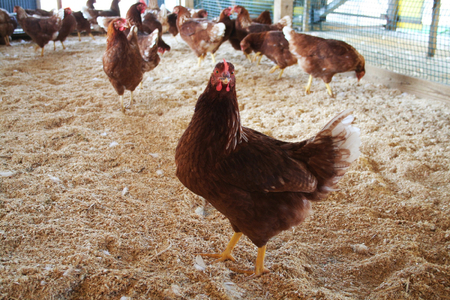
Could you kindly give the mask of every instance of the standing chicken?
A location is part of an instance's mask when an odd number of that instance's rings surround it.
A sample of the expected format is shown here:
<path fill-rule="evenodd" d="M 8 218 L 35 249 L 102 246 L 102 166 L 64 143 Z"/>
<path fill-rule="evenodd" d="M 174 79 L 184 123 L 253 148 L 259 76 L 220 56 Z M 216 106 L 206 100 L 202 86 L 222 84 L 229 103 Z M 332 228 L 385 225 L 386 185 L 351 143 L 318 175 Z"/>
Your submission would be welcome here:
<path fill-rule="evenodd" d="M 237 5 L 232 8 L 232 13 L 236 12 L 238 15 L 235 21 L 234 29 L 231 35 L 229 40 L 234 49 L 241 50 L 240 43 L 247 35 L 251 33 L 255 33 L 267 31 L 282 30 L 283 27 L 287 26 L 291 26 L 291 20 L 289 16 L 286 16 L 281 19 L 275 24 L 265 24 L 257 23 L 253 22 L 250 16 L 248 11 L 242 6 Z"/>
<path fill-rule="evenodd" d="M 241 43 L 241 50 L 247 55 L 253 51 L 255 52 L 254 60 L 259 55 L 261 55 L 258 62 L 258 65 L 263 55 L 265 55 L 276 64 L 268 73 L 273 73 L 277 69 L 281 70 L 278 77 L 280 79 L 286 67 L 293 65 L 297 63 L 297 58 L 292 55 L 289 50 L 289 44 L 281 31 L 266 31 L 268 32 L 253 33 L 246 36 Z"/>
<path fill-rule="evenodd" d="M 350 45 L 342 41 L 331 39 L 326 39 L 309 35 L 297 33 L 290 27 L 286 27 L 282 29 L 287 41 L 288 39 L 290 52 L 297 57 L 299 64 L 306 73 L 310 74 L 309 80 L 305 89 L 307 94 L 309 94 L 313 78 L 321 78 L 324 82 L 326 86 L 328 94 L 333 97 L 333 93 L 329 84 L 336 73 L 355 71 L 358 82 L 365 74 L 365 61 L 363 56 L 354 48 Z"/>
<path fill-rule="evenodd" d="M 111 5 L 109 10 L 96 10 L 92 8 L 95 1 L 93 2 L 88 1 L 87 4 L 89 6 L 83 6 L 81 10 L 83 14 L 84 18 L 85 18 L 94 26 L 98 24 L 97 19 L 97 17 L 101 16 L 102 17 L 111 17 L 113 16 L 120 17 L 120 11 L 119 4 L 120 0 L 112 0 Z"/>
<path fill-rule="evenodd" d="M 131 98 L 130 105 L 133 101 L 133 92 L 142 80 L 143 78 L 143 60 L 140 53 L 137 37 L 137 29 L 134 25 L 130 31 L 129 35 L 127 37 L 123 31 L 128 27 L 126 20 L 122 18 L 118 18 L 109 24 L 107 35 L 107 47 L 102 59 L 103 63 L 103 69 L 117 93 L 119 93 L 122 112 L 125 112 L 123 96 L 125 90 L 131 90 Z"/>
<path fill-rule="evenodd" d="M 13 21 L 9 14 L 6 10 L 0 8 L 0 36 L 4 39 L 5 45 L 10 46 L 9 38 L 13 33 L 15 29 L 17 26 Z"/>
<path fill-rule="evenodd" d="M 231 252 L 243 233 L 259 248 L 254 271 L 235 270 L 244 273 L 250 273 L 258 276 L 269 271 L 263 267 L 266 245 L 270 238 L 301 223 L 310 213 L 310 201 L 316 201 L 326 198 L 330 191 L 334 191 L 339 180 L 346 172 L 351 163 L 358 158 L 360 142 L 359 129 L 351 126 L 353 119 L 352 110 L 345 110 L 332 119 L 318 134 L 301 142 L 292 143 L 280 141 L 241 125 L 239 110 L 236 95 L 236 81 L 233 64 L 225 62 L 216 65 L 206 88 L 197 101 L 194 114 L 188 127 L 180 139 L 176 150 L 175 159 L 177 167 L 176 174 L 180 181 L 193 192 L 203 197 L 228 218 L 235 233 L 224 252 L 220 254 L 202 254 L 223 261 L 227 259 L 234 260 Z"/>
<path fill-rule="evenodd" d="M 256 18 L 252 19 L 253 22 L 258 23 L 271 25 L 272 23 L 271 14 L 270 16 L 270 11 L 266 10 L 265 10 Z"/>
<path fill-rule="evenodd" d="M 35 49 L 41 48 L 41 57 L 44 53 L 44 47 L 50 40 L 54 40 L 58 36 L 58 32 L 61 28 L 64 15 L 64 10 L 60 9 L 57 14 L 50 17 L 36 17 L 28 16 L 23 8 L 19 6 L 15 6 L 13 11 L 17 13 L 17 18 L 18 22 L 22 28 L 32 39 L 37 45 Z"/>
<path fill-rule="evenodd" d="M 96 38 L 92 35 L 89 21 L 85 18 L 84 17 L 81 11 L 76 11 L 78 12 L 73 12 L 73 16 L 75 17 L 77 24 L 77 32 L 79 40 L 80 42 L 81 40 L 81 32 L 87 32 L 89 36 L 91 36 L 94 41 L 95 39 Z"/>
<path fill-rule="evenodd" d="M 165 43 L 162 38 L 162 25 L 158 20 L 155 14 L 148 12 L 151 10 L 146 10 L 147 7 L 145 3 L 141 0 L 141 2 L 131 5 L 127 12 L 126 17 L 127 20 L 130 25 L 134 25 L 138 28 L 138 32 L 141 34 L 145 33 L 150 34 L 157 29 L 159 33 L 158 41 L 158 51 L 163 55 L 166 51 L 170 51 L 170 46 Z M 141 14 L 145 14 L 142 21 Z"/>
<path fill-rule="evenodd" d="M 175 6 L 174 11 L 177 15 L 177 27 L 181 37 L 197 55 L 198 59 L 198 66 L 200 66 L 201 62 L 209 51 L 211 54 L 213 62 L 215 63 L 215 59 L 214 55 L 222 41 L 226 30 L 225 24 L 220 22 L 218 23 L 205 19 L 192 19 L 188 10 L 182 6 Z"/>
<path fill-rule="evenodd" d="M 55 43 L 56 41 L 60 41 L 63 47 L 64 50 L 66 48 L 65 47 L 63 43 L 66 39 L 68 35 L 74 31 L 77 26 L 77 23 L 75 18 L 72 14 L 72 12 L 70 8 L 65 8 L 64 11 L 64 17 L 61 28 L 58 33 L 58 36 L 53 40 L 54 44 L 54 51 L 56 48 Z"/>

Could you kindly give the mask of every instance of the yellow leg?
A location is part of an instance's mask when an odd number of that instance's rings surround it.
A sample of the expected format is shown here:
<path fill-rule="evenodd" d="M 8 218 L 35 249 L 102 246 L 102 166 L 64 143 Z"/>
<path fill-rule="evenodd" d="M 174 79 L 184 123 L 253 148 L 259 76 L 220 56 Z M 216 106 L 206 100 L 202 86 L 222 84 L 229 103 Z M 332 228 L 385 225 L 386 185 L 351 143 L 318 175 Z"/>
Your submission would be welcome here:
<path fill-rule="evenodd" d="M 229 268 L 232 270 L 239 273 L 242 273 L 258 277 L 266 273 L 270 272 L 268 269 L 264 268 L 264 261 L 266 249 L 266 245 L 262 246 L 263 247 L 258 248 L 258 252 L 254 270 L 242 270 L 233 268 Z"/>
<path fill-rule="evenodd" d="M 133 96 L 133 91 L 131 91 L 131 97 L 129 106 L 131 106 L 133 103 L 133 99 L 134 101 Z"/>
<path fill-rule="evenodd" d="M 141 90 L 142 88 L 143 90 L 143 81 L 141 81 L 139 85 Z"/>
<path fill-rule="evenodd" d="M 56 45 L 55 44 L 56 44 L 54 40 L 53 42 L 54 42 L 54 52 L 56 49 Z"/>
<path fill-rule="evenodd" d="M 7 35 L 4 37 L 5 43 L 7 46 L 11 46 L 9 40 L 9 36 Z"/>
<path fill-rule="evenodd" d="M 284 71 L 284 69 L 281 69 L 281 70 L 277 79 L 277 80 L 281 79 L 282 75 Z"/>
<path fill-rule="evenodd" d="M 262 55 L 261 52 L 258 52 L 254 54 L 252 58 L 252 62 L 255 62 L 257 58 L 261 55 Z"/>
<path fill-rule="evenodd" d="M 213 53 L 211 53 L 212 60 L 215 65 L 216 63 L 215 57 Z"/>
<path fill-rule="evenodd" d="M 206 254 L 204 253 L 199 255 L 210 257 L 217 258 L 216 262 L 224 261 L 228 259 L 235 261 L 235 259 L 231 254 L 232 251 L 242 235 L 242 232 L 235 232 L 227 246 L 225 250 L 220 254 Z"/>
<path fill-rule="evenodd" d="M 260 55 L 257 65 L 259 65 L 261 60 L 262 60 L 263 56 L 264 55 Z"/>
<path fill-rule="evenodd" d="M 120 99 L 121 109 L 124 114 L 125 112 L 124 102 L 123 99 L 123 95 L 120 95 Z"/>
<path fill-rule="evenodd" d="M 91 34 L 93 33 L 89 33 L 89 37 L 90 35 L 94 41 L 95 39 L 95 37 Z"/>
<path fill-rule="evenodd" d="M 44 47 L 42 47 L 41 52 L 41 57 L 45 56 L 44 55 Z"/>
<path fill-rule="evenodd" d="M 81 40 L 81 36 L 79 31 L 77 32 L 79 40 L 80 42 Z"/>
<path fill-rule="evenodd" d="M 251 62 L 252 62 L 252 59 L 250 55 L 249 54 L 245 54 L 247 59 Z"/>
<path fill-rule="evenodd" d="M 310 75 L 308 83 L 306 87 L 305 86 L 305 90 L 306 94 L 310 94 L 310 90 L 312 83 L 313 78 L 312 75 Z"/>
<path fill-rule="evenodd" d="M 327 83 L 325 83 L 327 90 L 328 94 L 332 97 L 334 97 L 334 95 L 329 84 Z"/>
<path fill-rule="evenodd" d="M 62 46 L 65 51 L 66 48 L 62 41 L 61 42 Z"/>
<path fill-rule="evenodd" d="M 198 58 L 198 67 L 200 67 L 201 63 L 204 58 L 204 54 L 201 54 Z"/>
<path fill-rule="evenodd" d="M 39 45 L 36 45 L 34 50 L 35 52 L 41 47 Z"/>
<path fill-rule="evenodd" d="M 274 73 L 277 69 L 281 68 L 277 65 L 273 66 L 270 70 L 269 73 Z"/>

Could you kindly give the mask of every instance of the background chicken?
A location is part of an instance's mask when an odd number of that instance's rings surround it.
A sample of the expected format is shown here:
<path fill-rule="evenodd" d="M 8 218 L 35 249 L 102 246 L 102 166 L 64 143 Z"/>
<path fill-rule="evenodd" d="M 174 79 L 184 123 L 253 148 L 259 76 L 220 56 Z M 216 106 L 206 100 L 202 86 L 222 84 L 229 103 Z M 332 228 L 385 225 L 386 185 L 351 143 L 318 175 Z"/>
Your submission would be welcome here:
<path fill-rule="evenodd" d="M 179 32 L 178 33 L 177 22 L 177 14 L 173 13 L 169 14 L 168 13 L 167 19 L 167 23 L 169 27 L 168 28 L 169 33 L 170 33 L 174 36 L 176 36 Z"/>
<path fill-rule="evenodd" d="M 38 46 L 35 48 L 41 47 L 41 56 L 43 56 L 44 50 L 45 45 L 51 40 L 57 39 L 58 32 L 61 28 L 64 15 L 64 10 L 60 9 L 57 14 L 50 17 L 36 17 L 28 16 L 23 8 L 19 6 L 15 6 L 13 11 L 17 13 L 17 19 L 19 23 L 22 28 L 32 39 Z"/>
<path fill-rule="evenodd" d="M 181 37 L 185 41 L 198 57 L 198 65 L 200 66 L 201 62 L 208 52 L 211 54 L 213 62 L 215 63 L 215 59 L 214 54 L 223 39 L 225 32 L 225 24 L 221 23 L 216 23 L 206 19 L 192 19 L 188 10 L 182 6 L 175 6 L 174 11 L 177 15 L 177 27 Z"/>
<path fill-rule="evenodd" d="M 143 60 L 140 53 L 137 38 L 137 28 L 133 25 L 127 38 L 124 32 L 128 25 L 125 19 L 121 18 L 118 18 L 109 24 L 107 35 L 107 47 L 102 59 L 103 63 L 103 69 L 117 93 L 119 93 L 122 112 L 126 112 L 123 101 L 123 95 L 125 90 L 131 90 L 131 98 L 130 105 L 133 101 L 133 92 L 142 80 L 143 78 Z"/>
<path fill-rule="evenodd" d="M 266 31 L 268 32 L 255 33 L 251 33 L 244 38 L 241 43 L 241 50 L 247 55 L 254 51 L 255 53 L 254 59 L 256 60 L 259 54 L 261 55 L 258 61 L 259 65 L 262 55 L 266 56 L 276 64 L 268 73 L 273 73 L 277 69 L 281 69 L 278 79 L 280 79 L 285 68 L 297 63 L 297 58 L 290 53 L 289 48 L 289 43 L 285 38 L 283 32 L 279 31 Z"/>
<path fill-rule="evenodd" d="M 287 26 L 291 26 L 291 20 L 289 16 L 285 16 L 276 23 L 271 25 L 267 24 L 256 23 L 252 21 L 248 12 L 243 6 L 235 5 L 232 10 L 232 13 L 236 12 L 238 15 L 235 21 L 235 25 L 230 37 L 229 40 L 234 49 L 241 50 L 240 43 L 248 34 L 253 33 L 268 31 L 277 30 L 282 30 L 283 27 Z"/>
<path fill-rule="evenodd" d="M 282 18 L 275 24 L 265 24 L 257 23 L 253 22 L 250 16 L 248 11 L 242 6 L 237 5 L 233 7 L 232 13 L 236 12 L 238 15 L 236 19 L 236 29 L 244 31 L 248 33 L 246 34 L 266 31 L 277 30 L 282 30 L 286 26 L 290 27 L 292 23 L 290 17 L 286 16 Z"/>
<path fill-rule="evenodd" d="M 170 51 L 170 46 L 165 43 L 162 38 L 162 25 L 154 14 L 148 12 L 146 4 L 142 2 L 137 3 L 132 5 L 127 11 L 126 18 L 129 24 L 137 27 L 139 33 L 138 37 L 140 40 L 142 34 L 150 34 L 156 30 L 158 30 L 159 35 L 157 40 L 158 46 L 158 51 L 163 55 L 166 51 Z M 144 20 L 142 20 L 141 15 L 144 15 Z"/>
<path fill-rule="evenodd" d="M 252 19 L 252 21 L 258 23 L 271 25 L 272 23 L 271 14 L 270 16 L 270 12 L 271 11 L 265 10 L 256 18 Z"/>
<path fill-rule="evenodd" d="M 53 40 L 54 44 L 54 51 L 56 48 L 55 43 L 56 41 L 60 41 L 63 47 L 64 50 L 66 48 L 65 47 L 63 43 L 66 39 L 68 35 L 74 31 L 77 26 L 77 23 L 75 18 L 72 14 L 72 12 L 70 8 L 65 8 L 64 11 L 64 18 L 62 22 L 62 25 L 58 33 L 57 37 Z"/>
<path fill-rule="evenodd" d="M 76 26 L 78 37 L 79 37 L 79 41 L 81 41 L 81 32 L 85 32 L 95 40 L 95 37 L 92 35 L 91 30 L 91 26 L 88 20 L 85 18 L 84 17 L 81 11 L 77 11 L 72 13 L 75 18 L 77 23 L 77 28 Z"/>
<path fill-rule="evenodd" d="M 305 88 L 307 94 L 309 94 L 313 78 L 321 78 L 325 84 L 329 95 L 333 97 L 333 93 L 329 84 L 336 73 L 355 71 L 358 81 L 365 75 L 365 61 L 363 56 L 354 48 L 350 45 L 342 41 L 331 39 L 326 39 L 309 35 L 297 33 L 290 27 L 286 27 L 282 30 L 289 43 L 289 48 L 292 54 L 296 56 L 300 65 L 306 73 L 310 74 L 308 83 Z"/>
<path fill-rule="evenodd" d="M 120 9 L 118 4 L 121 0 L 112 0 L 112 2 L 109 10 L 98 10 L 91 8 L 87 6 L 82 7 L 81 12 L 82 12 L 84 17 L 93 25 L 97 25 L 98 24 L 97 17 L 101 16 L 104 17 L 114 17 L 112 16 L 120 17 Z M 90 2 L 88 0 L 87 4 L 91 3 L 91 6 L 96 1 Z"/>
<path fill-rule="evenodd" d="M 202 254 L 216 258 L 220 261 L 228 259 L 234 260 L 231 252 L 243 233 L 259 248 L 254 271 L 235 270 L 239 272 L 250 273 L 258 276 L 268 271 L 264 267 L 265 246 L 269 239 L 281 232 L 299 224 L 308 216 L 310 209 L 310 201 L 316 201 L 326 198 L 329 192 L 336 189 L 338 181 L 346 172 L 351 163 L 358 158 L 360 142 L 359 129 L 351 126 L 353 119 L 350 110 L 345 110 L 332 119 L 320 132 L 311 138 L 297 143 L 283 142 L 241 125 L 238 104 L 236 96 L 236 82 L 233 65 L 224 61 L 216 65 L 205 90 L 198 99 L 191 122 L 179 141 L 176 151 L 175 159 L 177 166 L 176 175 L 183 184 L 193 192 L 203 197 L 228 218 L 235 232 L 225 251 L 220 254 Z"/>
<path fill-rule="evenodd" d="M 32 16 L 33 15 L 49 17 L 54 15 L 53 11 L 49 11 L 38 8 L 34 9 L 25 9 L 25 11 L 27 14 Z"/>
<path fill-rule="evenodd" d="M 157 20 L 161 23 L 162 29 L 160 32 L 161 34 L 165 33 L 170 30 L 169 29 L 168 16 L 170 14 L 168 10 L 166 9 L 164 3 L 163 5 L 162 3 L 160 8 L 152 8 L 148 7 L 142 15 L 142 19 L 145 19 L 146 14 L 151 14 L 155 16 Z M 142 0 L 140 2 L 144 3 Z"/>
<path fill-rule="evenodd" d="M 196 9 L 188 8 L 188 9 L 190 13 L 192 18 L 207 18 L 208 14 L 206 10 L 204 9 Z"/>
<path fill-rule="evenodd" d="M 3 39 L 5 43 L 5 45 L 10 46 L 9 38 L 13 33 L 17 25 L 12 19 L 9 14 L 6 10 L 0 8 L 0 35 Z"/>

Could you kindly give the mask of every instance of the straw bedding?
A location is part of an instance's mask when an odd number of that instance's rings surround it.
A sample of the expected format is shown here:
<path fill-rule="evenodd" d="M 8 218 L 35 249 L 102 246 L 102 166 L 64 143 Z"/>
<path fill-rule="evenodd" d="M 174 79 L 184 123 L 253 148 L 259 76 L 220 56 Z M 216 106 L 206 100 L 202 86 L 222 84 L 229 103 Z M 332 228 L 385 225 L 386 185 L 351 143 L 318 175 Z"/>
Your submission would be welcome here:
<path fill-rule="evenodd" d="M 12 47 L 2 47 L 0 54 L 0 163 L 0 299 L 361 299 L 450 299 L 450 104 L 429 99 L 420 99 L 363 79 L 359 83 L 349 74 L 337 75 L 331 84 L 337 96 L 330 99 L 322 82 L 315 79 L 310 96 L 303 93 L 308 77 L 298 66 L 287 68 L 281 81 L 267 71 L 273 66 L 266 58 L 259 67 L 250 63 L 226 42 L 215 56 L 233 63 L 236 68 L 237 90 L 243 124 L 282 140 L 299 141 L 315 134 L 338 112 L 348 108 L 355 108 L 355 125 L 361 129 L 361 155 L 327 200 L 313 205 L 314 214 L 301 225 L 277 236 L 268 243 L 266 265 L 272 272 L 259 278 L 251 278 L 232 272 L 227 266 L 253 268 L 257 249 L 247 238 L 241 239 L 234 252 L 237 262 L 216 263 L 197 257 L 197 253 L 223 251 L 232 233 L 228 221 L 204 200 L 185 189 L 175 176 L 174 153 L 178 140 L 191 118 L 196 100 L 205 87 L 213 68 L 209 56 L 200 68 L 196 58 L 185 44 L 165 35 L 165 40 L 173 47 L 156 69 L 146 75 L 143 89 L 136 91 L 134 104 L 122 115 L 117 96 L 102 69 L 101 57 L 105 48 L 105 36 L 96 39 L 69 37 L 66 51 L 48 46 L 42 59 L 30 43 L 15 41 Z"/>

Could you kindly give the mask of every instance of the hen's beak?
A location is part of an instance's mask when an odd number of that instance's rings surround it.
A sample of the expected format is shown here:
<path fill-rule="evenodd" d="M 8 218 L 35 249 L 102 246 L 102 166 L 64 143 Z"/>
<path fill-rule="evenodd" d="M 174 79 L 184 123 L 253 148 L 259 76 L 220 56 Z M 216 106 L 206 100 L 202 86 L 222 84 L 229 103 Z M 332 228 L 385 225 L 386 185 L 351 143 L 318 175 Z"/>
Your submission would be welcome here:
<path fill-rule="evenodd" d="M 226 77 L 221 77 L 219 78 L 224 85 L 226 85 L 230 82 L 230 78 L 228 76 Z"/>

